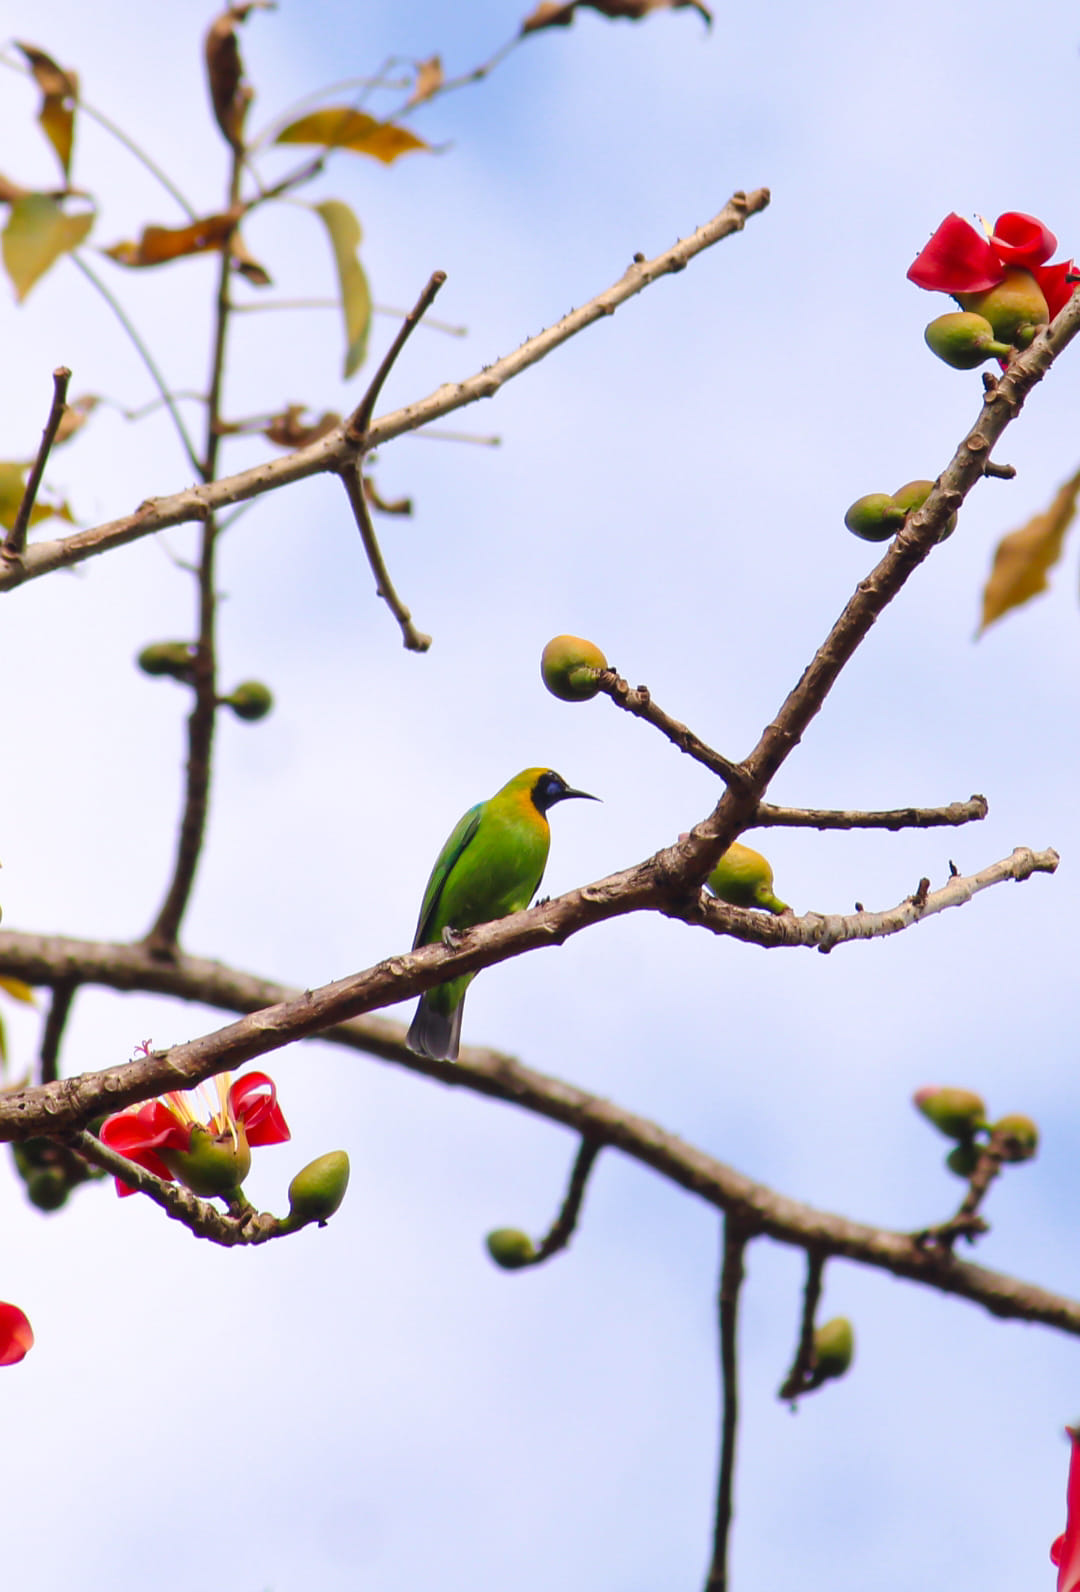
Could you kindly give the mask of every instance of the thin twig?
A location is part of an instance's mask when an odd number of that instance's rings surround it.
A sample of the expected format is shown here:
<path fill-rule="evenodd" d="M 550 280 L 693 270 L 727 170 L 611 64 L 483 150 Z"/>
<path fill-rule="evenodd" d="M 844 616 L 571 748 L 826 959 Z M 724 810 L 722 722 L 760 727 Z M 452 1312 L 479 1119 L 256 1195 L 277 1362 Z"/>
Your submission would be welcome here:
<path fill-rule="evenodd" d="M 412 333 L 446 281 L 446 273 L 438 269 L 433 273 L 416 303 L 405 317 L 391 345 L 357 408 L 344 424 L 344 436 L 355 446 L 364 447 L 375 404 L 386 379 Z"/>
<path fill-rule="evenodd" d="M 582 1140 L 576 1155 L 564 1200 L 557 1217 L 548 1232 L 537 1247 L 534 1255 L 526 1264 L 537 1266 L 567 1247 L 576 1228 L 588 1180 L 594 1164 L 603 1146 L 602 1141 L 586 1135 Z"/>
<path fill-rule="evenodd" d="M 813 828 L 823 830 L 845 830 L 869 828 L 882 828 L 894 831 L 909 828 L 959 826 L 984 819 L 988 813 L 988 803 L 983 795 L 974 795 L 967 801 L 958 801 L 938 808 L 921 808 L 909 807 L 891 810 L 871 811 L 790 808 L 764 803 L 760 804 L 748 828 L 772 827 Z"/>
<path fill-rule="evenodd" d="M 729 1584 L 727 1559 L 730 1530 L 733 1514 L 733 1495 L 738 1409 L 737 1319 L 740 1289 L 745 1276 L 744 1255 L 750 1234 L 729 1212 L 723 1220 L 723 1257 L 718 1303 L 722 1392 L 721 1440 L 712 1560 L 705 1584 L 705 1592 L 725 1592 Z"/>
<path fill-rule="evenodd" d="M 51 1003 L 44 1025 L 41 1039 L 38 1072 L 40 1083 L 45 1084 L 53 1082 L 59 1077 L 58 1067 L 59 1053 L 64 1029 L 67 1022 L 78 986 L 76 980 L 57 981 L 53 988 Z"/>
<path fill-rule="evenodd" d="M 202 851 L 209 810 L 213 745 L 219 701 L 215 633 L 217 605 L 215 560 L 218 526 L 213 512 L 204 519 L 196 578 L 198 631 L 192 666 L 193 707 L 188 719 L 188 747 L 183 808 L 172 875 L 161 906 L 145 941 L 155 956 L 166 957 L 174 955 L 180 926 L 190 898 Z M 230 306 L 231 233 L 223 241 L 218 270 L 210 376 L 205 414 L 205 452 L 197 467 L 204 483 L 214 480 L 222 439 L 220 420 Z M 243 150 L 234 150 L 231 164 L 227 210 L 235 211 L 243 167 Z"/>
<path fill-rule="evenodd" d="M 365 440 L 366 452 L 494 394 L 510 380 L 668 274 L 678 272 L 703 251 L 743 229 L 749 217 L 764 210 L 769 201 L 768 189 L 736 194 L 713 219 L 648 262 L 636 259 L 615 283 L 507 355 L 459 382 L 445 383 L 424 398 L 372 421 Z M 0 592 L 178 524 L 204 520 L 209 513 L 321 473 L 340 471 L 356 454 L 356 445 L 340 429 L 288 454 L 227 477 L 147 501 L 131 514 L 58 540 L 34 542 L 18 565 L 0 566 Z M 193 450 L 191 456 L 198 473 L 198 463 Z"/>
<path fill-rule="evenodd" d="M 86 262 L 77 249 L 67 256 L 92 284 L 108 305 L 120 323 L 147 370 L 168 410 L 186 455 L 197 475 L 201 474 L 199 460 L 193 443 L 184 424 L 173 395 L 147 346 L 117 298 Z M 189 518 L 204 518 L 204 515 L 194 515 Z"/>
<path fill-rule="evenodd" d="M 247 314 L 270 311 L 324 309 L 340 311 L 341 305 L 338 298 L 299 298 L 270 300 L 262 298 L 233 306 L 234 313 Z M 441 332 L 456 337 L 465 337 L 468 333 L 468 327 L 453 324 L 426 316 L 422 323 L 424 329 Z M 409 313 L 398 308 L 373 304 L 371 313 L 400 320 Z"/>
<path fill-rule="evenodd" d="M 241 1217 L 226 1214 L 180 1185 L 166 1182 L 107 1146 L 92 1133 L 81 1131 L 66 1141 L 86 1160 L 100 1167 L 147 1196 L 173 1219 L 185 1226 L 197 1236 L 226 1247 L 258 1245 L 286 1235 L 294 1229 L 290 1224 L 269 1214 L 249 1212 Z"/>
<path fill-rule="evenodd" d="M 598 688 L 623 710 L 650 723 L 669 739 L 677 748 L 717 774 L 727 783 L 740 783 L 744 776 L 738 765 L 712 749 L 684 724 L 665 713 L 652 699 L 648 687 L 641 685 L 634 689 L 613 669 L 606 669 L 598 676 L 595 682 Z"/>
<path fill-rule="evenodd" d="M 428 650 L 432 640 L 431 636 L 419 631 L 413 623 L 410 610 L 404 605 L 393 584 L 378 542 L 363 485 L 359 466 L 355 465 L 340 474 L 359 530 L 370 567 L 375 578 L 377 595 L 384 600 L 398 623 L 406 649 L 421 652 Z"/>
<path fill-rule="evenodd" d="M 68 386 L 71 378 L 71 370 L 62 366 L 53 371 L 54 394 L 50 411 L 35 461 L 27 480 L 22 499 L 10 530 L 0 550 L 5 559 L 18 560 L 25 550 L 27 532 L 32 511 L 42 479 L 46 463 L 65 411 Z"/>
<path fill-rule="evenodd" d="M 918 1231 L 912 1236 L 917 1244 L 950 1253 L 957 1240 L 962 1237 L 970 1244 L 989 1230 L 988 1224 L 977 1212 L 993 1183 L 1001 1173 L 1004 1162 L 1009 1159 L 1009 1134 L 993 1131 L 988 1142 L 977 1144 L 978 1155 L 964 1198 L 953 1217 L 936 1226 Z"/>
<path fill-rule="evenodd" d="M 809 1247 L 806 1257 L 807 1268 L 799 1339 L 792 1365 L 777 1395 L 780 1400 L 794 1404 L 799 1395 L 805 1390 L 806 1381 L 813 1367 L 814 1356 L 813 1343 L 816 1312 L 820 1297 L 826 1256 L 820 1251 Z"/>

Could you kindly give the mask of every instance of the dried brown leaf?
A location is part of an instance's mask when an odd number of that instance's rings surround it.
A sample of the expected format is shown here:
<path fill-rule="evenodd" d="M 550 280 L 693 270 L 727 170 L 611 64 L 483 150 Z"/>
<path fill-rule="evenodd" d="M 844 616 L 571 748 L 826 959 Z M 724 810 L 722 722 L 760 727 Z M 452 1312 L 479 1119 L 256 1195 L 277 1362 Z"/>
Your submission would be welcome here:
<path fill-rule="evenodd" d="M 101 401 L 97 395 L 85 394 L 75 399 L 65 407 L 53 441 L 53 446 L 57 447 L 70 440 L 82 427 L 89 416 Z"/>
<path fill-rule="evenodd" d="M 345 106 L 325 108 L 307 115 L 292 123 L 280 132 L 275 139 L 276 144 L 318 145 L 327 148 L 341 148 L 371 156 L 388 165 L 403 154 L 415 150 L 427 150 L 431 146 L 405 128 L 386 122 L 381 122 L 367 114 Z"/>
<path fill-rule="evenodd" d="M 346 333 L 345 378 L 351 377 L 364 361 L 372 312 L 372 300 L 366 276 L 356 254 L 363 235 L 360 224 L 350 207 L 341 201 L 329 200 L 314 207 L 326 226 L 332 244 L 338 273 Z"/>
<path fill-rule="evenodd" d="M 1080 470 L 1060 487 L 1049 507 L 1003 538 L 996 548 L 991 572 L 983 592 L 982 613 L 979 634 L 1010 610 L 1023 605 L 1048 587 L 1048 573 L 1061 556 L 1066 532 L 1075 516 L 1080 485 Z"/>
<path fill-rule="evenodd" d="M 16 41 L 17 47 L 25 57 L 43 96 L 38 120 L 58 156 L 65 178 L 69 175 L 73 147 L 75 111 L 78 97 L 78 80 L 75 74 L 60 67 L 54 59 L 37 47 L 24 42 Z"/>
<path fill-rule="evenodd" d="M 28 190 L 14 183 L 0 175 L 0 203 L 10 204 L 19 199 L 27 196 Z"/>
<path fill-rule="evenodd" d="M 242 147 L 243 124 L 254 92 L 244 78 L 244 70 L 235 31 L 237 24 L 244 22 L 252 10 L 269 8 L 268 0 L 243 0 L 231 6 L 213 21 L 205 36 L 204 50 L 209 90 L 216 120 L 227 142 L 238 152 Z"/>
<path fill-rule="evenodd" d="M 313 442 L 328 434 L 341 424 L 342 416 L 333 412 L 324 412 L 317 420 L 305 423 L 301 418 L 307 406 L 296 404 L 288 406 L 281 414 L 273 416 L 261 433 L 277 446 L 292 450 Z"/>
<path fill-rule="evenodd" d="M 442 87 L 444 76 L 441 59 L 437 54 L 429 58 L 416 63 L 416 77 L 413 90 L 408 101 L 408 106 L 415 106 L 429 99 Z"/>
<path fill-rule="evenodd" d="M 57 199 L 48 194 L 29 193 L 12 202 L 2 241 L 3 263 L 15 288 L 17 300 L 22 301 L 36 281 L 65 253 L 77 247 L 90 232 L 94 218 L 93 210 L 67 214 Z"/>
<path fill-rule="evenodd" d="M 150 225 L 144 229 L 138 241 L 124 240 L 102 251 L 118 263 L 131 268 L 144 268 L 156 266 L 194 255 L 221 250 L 231 238 L 230 251 L 238 269 L 251 281 L 262 286 L 269 285 L 271 278 L 262 266 L 252 258 L 235 229 L 239 211 L 231 211 L 200 218 L 181 227 L 172 228 Z"/>
<path fill-rule="evenodd" d="M 663 9 L 695 9 L 710 27 L 712 22 L 712 14 L 701 0 L 570 0 L 566 3 L 557 3 L 553 0 L 541 0 L 540 4 L 522 23 L 520 32 L 522 36 L 550 27 L 569 26 L 579 6 L 586 6 L 611 19 L 621 18 L 639 21 L 652 12 Z"/>

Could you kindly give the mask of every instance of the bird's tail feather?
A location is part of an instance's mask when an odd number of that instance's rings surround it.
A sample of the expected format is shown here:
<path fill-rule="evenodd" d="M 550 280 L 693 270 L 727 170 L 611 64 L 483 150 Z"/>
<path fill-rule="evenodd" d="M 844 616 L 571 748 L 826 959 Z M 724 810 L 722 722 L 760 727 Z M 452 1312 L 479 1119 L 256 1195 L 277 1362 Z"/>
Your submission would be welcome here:
<path fill-rule="evenodd" d="M 464 997 L 458 1001 L 452 1012 L 447 1014 L 434 1008 L 426 994 L 421 997 L 412 1023 L 408 1032 L 406 1043 L 411 1050 L 428 1058 L 454 1061 L 458 1059 Z"/>

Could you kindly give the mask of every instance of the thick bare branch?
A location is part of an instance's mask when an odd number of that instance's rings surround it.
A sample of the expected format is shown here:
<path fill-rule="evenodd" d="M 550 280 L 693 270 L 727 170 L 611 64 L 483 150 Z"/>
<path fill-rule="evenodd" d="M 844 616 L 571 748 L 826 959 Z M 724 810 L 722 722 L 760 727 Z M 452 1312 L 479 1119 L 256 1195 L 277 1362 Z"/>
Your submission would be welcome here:
<path fill-rule="evenodd" d="M 767 188 L 747 194 L 737 193 L 715 218 L 650 261 L 637 258 L 616 283 L 515 350 L 461 382 L 445 383 L 425 398 L 374 421 L 366 433 L 365 452 L 373 449 L 483 398 L 493 397 L 501 386 L 662 277 L 681 270 L 702 251 L 743 228 L 749 217 L 765 209 L 770 199 Z M 134 513 L 58 540 L 37 542 L 17 561 L 0 568 L 0 592 L 174 525 L 206 519 L 211 512 L 317 474 L 342 470 L 358 453 L 341 426 L 317 442 L 234 475 L 144 502 Z"/>

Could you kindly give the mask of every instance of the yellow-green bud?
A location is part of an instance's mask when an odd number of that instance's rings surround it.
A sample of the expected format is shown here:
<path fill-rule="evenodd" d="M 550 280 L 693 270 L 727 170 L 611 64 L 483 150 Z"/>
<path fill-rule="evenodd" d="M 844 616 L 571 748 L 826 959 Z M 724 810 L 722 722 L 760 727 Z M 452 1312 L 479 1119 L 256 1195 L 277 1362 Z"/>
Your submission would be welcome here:
<path fill-rule="evenodd" d="M 996 338 L 994 325 L 983 314 L 964 311 L 947 313 L 937 318 L 926 327 L 924 335 L 928 345 L 937 356 L 954 369 L 973 370 L 990 358 L 1008 359 L 1015 350 L 1007 343 Z"/>
<path fill-rule="evenodd" d="M 341 1150 L 325 1153 L 302 1168 L 291 1181 L 288 1191 L 291 1221 L 299 1226 L 314 1222 L 324 1225 L 342 1204 L 349 1183 L 350 1167 L 347 1154 Z"/>
<path fill-rule="evenodd" d="M 945 1158 L 945 1166 L 957 1176 L 968 1181 L 975 1172 L 980 1156 L 980 1147 L 971 1139 L 955 1145 Z"/>
<path fill-rule="evenodd" d="M 257 681 L 246 681 L 237 686 L 233 692 L 223 700 L 240 719 L 251 722 L 260 720 L 269 714 L 273 706 L 273 697 L 267 686 Z"/>
<path fill-rule="evenodd" d="M 873 493 L 862 497 L 851 504 L 844 517 L 845 524 L 852 533 L 864 540 L 872 542 L 882 542 L 894 536 L 903 526 L 905 513 L 894 501 L 890 495 L 883 493 Z"/>
<path fill-rule="evenodd" d="M 541 659 L 541 675 L 546 688 L 560 700 L 574 702 L 588 700 L 597 694 L 596 676 L 608 667 L 605 655 L 595 644 L 583 638 L 567 635 L 559 635 L 550 640 L 544 648 Z"/>
<path fill-rule="evenodd" d="M 985 1105 L 981 1097 L 971 1091 L 962 1088 L 927 1086 L 915 1092 L 912 1103 L 945 1136 L 961 1141 L 970 1140 L 976 1132 L 986 1128 Z"/>
<path fill-rule="evenodd" d="M 1019 1162 L 1033 1158 L 1037 1152 L 1039 1137 L 1037 1125 L 1027 1116 L 1015 1114 L 1003 1117 L 990 1126 L 990 1131 L 998 1140 L 1002 1148 L 1004 1161 Z"/>
<path fill-rule="evenodd" d="M 161 642 L 146 646 L 137 656 L 138 667 L 146 674 L 152 676 L 167 676 L 183 681 L 190 681 L 193 661 L 193 648 L 186 642 Z"/>
<path fill-rule="evenodd" d="M 732 905 L 763 910 L 776 914 L 787 912 L 791 909 L 773 894 L 773 870 L 766 858 L 758 852 L 738 842 L 734 842 L 723 854 L 706 882 L 711 892 L 720 899 Z"/>
<path fill-rule="evenodd" d="M 503 1269 L 519 1269 L 530 1264 L 536 1253 L 532 1239 L 523 1231 L 510 1228 L 500 1228 L 489 1233 L 486 1238 L 486 1245 L 489 1253 L 494 1262 Z"/>
<path fill-rule="evenodd" d="M 926 480 L 914 480 L 899 488 L 893 495 L 893 503 L 903 509 L 906 516 L 916 511 L 923 506 L 933 489 L 934 483 Z M 938 538 L 939 543 L 951 535 L 957 524 L 957 515 L 955 511 L 948 519 L 944 528 Z"/>
<path fill-rule="evenodd" d="M 808 1384 L 813 1388 L 819 1387 L 824 1381 L 843 1376 L 853 1363 L 855 1344 L 853 1326 L 848 1318 L 838 1317 L 825 1322 L 813 1332 L 813 1361 Z"/>
<path fill-rule="evenodd" d="M 973 311 L 989 323 L 995 337 L 1006 343 L 1023 348 L 1028 346 L 1041 326 L 1050 320 L 1047 302 L 1038 283 L 1030 271 L 1019 267 L 1007 267 L 1002 282 L 995 287 L 978 293 L 964 293 L 954 295 L 965 311 Z"/>
<path fill-rule="evenodd" d="M 176 1179 L 201 1198 L 229 1195 L 240 1187 L 250 1170 L 251 1157 L 243 1122 L 236 1122 L 235 1135 L 229 1131 L 217 1137 L 198 1124 L 191 1126 L 189 1146 L 186 1151 L 162 1147 L 156 1151 Z"/>

